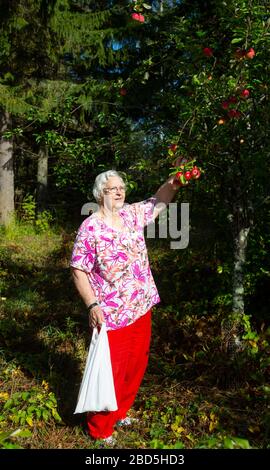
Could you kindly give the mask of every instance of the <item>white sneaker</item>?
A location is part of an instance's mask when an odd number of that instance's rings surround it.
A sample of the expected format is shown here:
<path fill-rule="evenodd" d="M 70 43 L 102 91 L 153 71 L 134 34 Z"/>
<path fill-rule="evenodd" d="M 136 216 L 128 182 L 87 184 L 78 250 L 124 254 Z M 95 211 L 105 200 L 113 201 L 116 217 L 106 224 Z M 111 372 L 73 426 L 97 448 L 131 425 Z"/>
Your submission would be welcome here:
<path fill-rule="evenodd" d="M 131 425 L 139 422 L 139 419 L 135 418 L 127 417 L 125 418 L 124 418 L 116 422 L 118 423 L 115 423 L 119 426 L 131 426 Z"/>

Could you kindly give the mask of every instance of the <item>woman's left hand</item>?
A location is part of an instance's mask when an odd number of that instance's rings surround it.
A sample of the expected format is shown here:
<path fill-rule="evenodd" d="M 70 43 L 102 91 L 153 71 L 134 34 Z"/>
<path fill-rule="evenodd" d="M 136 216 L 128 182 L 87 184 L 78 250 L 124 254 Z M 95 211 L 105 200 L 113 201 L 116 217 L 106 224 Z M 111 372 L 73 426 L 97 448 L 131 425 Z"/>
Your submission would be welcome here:
<path fill-rule="evenodd" d="M 104 316 L 102 310 L 98 304 L 97 306 L 93 307 L 89 312 L 89 324 L 90 328 L 95 328 L 93 327 L 101 326 L 103 322 L 105 322 Z"/>

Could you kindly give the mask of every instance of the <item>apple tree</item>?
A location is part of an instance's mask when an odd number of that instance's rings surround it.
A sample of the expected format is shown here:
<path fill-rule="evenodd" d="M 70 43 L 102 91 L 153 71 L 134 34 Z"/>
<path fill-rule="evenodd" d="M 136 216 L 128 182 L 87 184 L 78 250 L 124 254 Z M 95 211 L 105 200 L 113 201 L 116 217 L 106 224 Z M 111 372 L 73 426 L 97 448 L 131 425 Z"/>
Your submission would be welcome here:
<path fill-rule="evenodd" d="M 161 142 L 160 147 L 175 145 L 175 151 L 169 151 L 172 160 L 180 155 L 196 159 L 205 172 L 199 186 L 198 199 L 212 206 L 216 218 L 222 222 L 225 238 L 231 238 L 231 281 L 230 314 L 227 320 L 230 332 L 229 341 L 235 350 L 240 343 L 238 336 L 244 325 L 248 327 L 248 318 L 245 314 L 245 278 L 247 249 L 250 238 L 262 228 L 261 216 L 266 222 L 269 197 L 268 167 L 269 151 L 269 94 L 270 76 L 269 71 L 270 19 L 268 2 L 261 0 L 219 0 L 215 1 L 188 1 L 162 2 L 162 11 L 157 12 L 151 19 L 151 39 L 141 51 L 141 62 L 136 71 L 136 97 L 141 96 L 149 113 L 145 118 L 143 124 L 149 131 L 159 135 Z"/>
<path fill-rule="evenodd" d="M 175 34 L 175 47 L 182 52 L 181 57 L 173 71 L 178 78 L 178 87 L 176 100 L 178 132 L 177 142 L 185 141 L 185 151 L 199 158 L 206 172 L 202 190 L 213 193 L 218 201 L 219 210 L 229 223 L 228 228 L 232 236 L 233 245 L 231 341 L 239 345 L 238 334 L 245 319 L 244 295 L 245 291 L 245 266 L 247 245 L 251 231 L 257 230 L 259 210 L 268 200 L 269 188 L 267 173 L 269 154 L 269 88 L 270 82 L 268 53 L 270 44 L 270 18 L 264 1 L 248 0 L 233 0 L 222 2 L 210 2 L 206 13 L 197 2 L 197 12 L 194 4 L 193 16 L 177 17 L 174 28 L 181 27 L 181 22 L 187 25 L 187 37 Z"/>

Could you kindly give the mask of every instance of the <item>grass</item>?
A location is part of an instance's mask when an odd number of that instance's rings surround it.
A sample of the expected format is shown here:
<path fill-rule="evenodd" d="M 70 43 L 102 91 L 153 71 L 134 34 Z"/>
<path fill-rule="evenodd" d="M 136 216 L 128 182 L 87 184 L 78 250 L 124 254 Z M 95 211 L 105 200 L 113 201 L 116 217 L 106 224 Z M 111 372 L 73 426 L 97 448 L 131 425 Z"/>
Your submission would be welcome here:
<path fill-rule="evenodd" d="M 1 291 L 0 314 L 0 448 L 60 449 L 80 449 L 99 448 L 99 442 L 93 443 L 85 431 L 84 415 L 73 415 L 88 346 L 89 338 L 85 313 L 71 280 L 69 268 L 69 258 L 75 234 L 50 232 L 37 234 L 31 228 L 20 226 L 3 234 L 0 249 L 0 285 Z M 241 364 L 236 364 L 220 351 L 220 315 L 208 312 L 198 315 L 198 306 L 192 314 L 192 303 L 181 301 L 181 315 L 174 306 L 162 304 L 154 309 L 152 350 L 148 369 L 131 413 L 141 421 L 128 429 L 118 428 L 115 432 L 119 448 L 145 449 L 154 448 L 268 448 L 270 425 L 269 400 L 270 388 L 265 385 L 266 374 L 269 369 L 269 333 L 261 334 L 259 354 L 244 355 Z M 158 255 L 153 249 L 155 275 L 160 276 Z"/>

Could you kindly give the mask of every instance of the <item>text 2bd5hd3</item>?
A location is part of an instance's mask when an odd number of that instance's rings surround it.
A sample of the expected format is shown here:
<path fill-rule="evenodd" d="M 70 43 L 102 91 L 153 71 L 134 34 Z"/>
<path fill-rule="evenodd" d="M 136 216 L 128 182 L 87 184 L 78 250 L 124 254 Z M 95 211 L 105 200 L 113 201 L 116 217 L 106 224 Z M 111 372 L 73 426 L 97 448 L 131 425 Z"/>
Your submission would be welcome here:
<path fill-rule="evenodd" d="M 177 464 L 179 465 L 184 464 L 184 455 L 180 454 L 176 455 L 177 454 L 152 454 L 154 455 L 148 454 L 130 454 L 129 459 L 126 460 L 127 463 L 131 465 L 167 465 L 172 465 Z"/>

